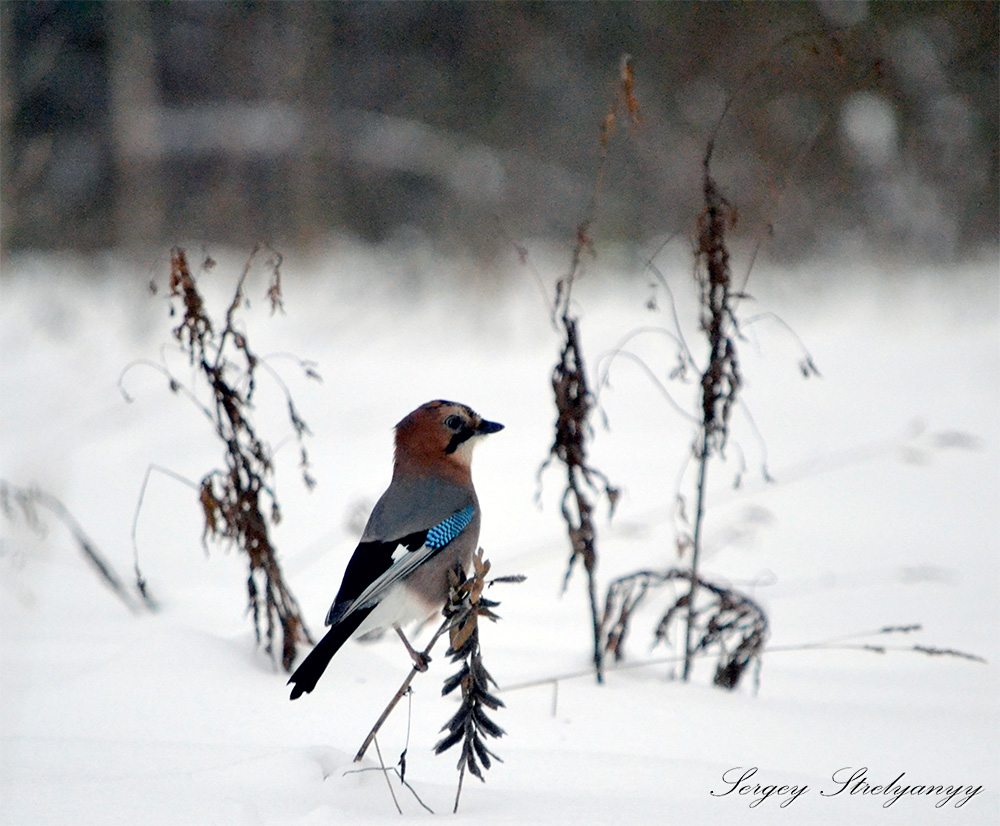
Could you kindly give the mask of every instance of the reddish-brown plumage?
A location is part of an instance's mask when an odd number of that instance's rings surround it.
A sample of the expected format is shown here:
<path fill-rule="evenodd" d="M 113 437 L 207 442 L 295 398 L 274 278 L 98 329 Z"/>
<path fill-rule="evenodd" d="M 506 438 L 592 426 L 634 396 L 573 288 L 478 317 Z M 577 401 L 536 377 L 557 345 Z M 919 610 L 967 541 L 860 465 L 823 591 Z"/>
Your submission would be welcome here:
<path fill-rule="evenodd" d="M 455 436 L 456 430 L 445 423 L 453 416 L 459 417 L 473 434 L 477 432 L 483 421 L 480 416 L 464 405 L 441 400 L 426 403 L 409 414 L 396 425 L 394 475 L 401 472 L 418 476 L 435 476 L 460 484 L 471 484 L 471 463 L 472 443 L 465 441 L 449 453 L 448 448 Z"/>

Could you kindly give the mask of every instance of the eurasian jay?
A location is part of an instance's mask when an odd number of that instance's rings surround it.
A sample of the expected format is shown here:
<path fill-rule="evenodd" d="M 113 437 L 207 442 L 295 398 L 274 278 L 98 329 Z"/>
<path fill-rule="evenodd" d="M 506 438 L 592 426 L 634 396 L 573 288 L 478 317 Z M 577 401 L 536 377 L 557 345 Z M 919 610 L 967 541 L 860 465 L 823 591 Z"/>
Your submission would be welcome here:
<path fill-rule="evenodd" d="M 391 483 L 376 504 L 357 547 L 346 568 L 341 586 L 325 620 L 330 629 L 290 677 L 292 700 L 313 689 L 332 658 L 348 638 L 391 627 L 396 630 L 419 670 L 427 670 L 426 660 L 411 647 L 401 628 L 408 621 L 426 618 L 445 605 L 449 590 L 448 571 L 459 564 L 466 570 L 479 541 L 480 509 L 471 476 L 472 448 L 482 436 L 502 430 L 503 425 L 485 420 L 465 405 L 439 400 L 423 404 L 396 425 L 394 465 Z"/>

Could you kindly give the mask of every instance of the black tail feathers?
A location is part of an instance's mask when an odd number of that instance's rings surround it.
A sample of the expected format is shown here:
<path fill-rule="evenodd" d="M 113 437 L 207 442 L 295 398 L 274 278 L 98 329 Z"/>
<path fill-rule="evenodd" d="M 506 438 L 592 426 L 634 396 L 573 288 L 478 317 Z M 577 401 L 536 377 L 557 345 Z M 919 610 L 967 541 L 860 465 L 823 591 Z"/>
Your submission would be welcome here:
<path fill-rule="evenodd" d="M 346 641 L 357 629 L 370 612 L 370 608 L 366 610 L 356 611 L 332 627 L 307 656 L 291 676 L 287 684 L 293 685 L 290 697 L 291 701 L 304 694 L 312 691 L 333 657 Z"/>

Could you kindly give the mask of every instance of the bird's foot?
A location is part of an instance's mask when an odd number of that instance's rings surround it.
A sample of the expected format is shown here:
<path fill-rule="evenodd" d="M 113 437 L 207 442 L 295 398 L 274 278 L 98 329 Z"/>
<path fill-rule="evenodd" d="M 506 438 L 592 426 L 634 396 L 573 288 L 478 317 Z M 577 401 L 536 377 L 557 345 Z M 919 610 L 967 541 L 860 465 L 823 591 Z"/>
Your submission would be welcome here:
<path fill-rule="evenodd" d="M 419 652 L 414 649 L 399 626 L 394 626 L 396 631 L 404 645 L 412 660 L 414 668 L 419 672 L 427 672 L 431 659 L 428 654 Z"/>

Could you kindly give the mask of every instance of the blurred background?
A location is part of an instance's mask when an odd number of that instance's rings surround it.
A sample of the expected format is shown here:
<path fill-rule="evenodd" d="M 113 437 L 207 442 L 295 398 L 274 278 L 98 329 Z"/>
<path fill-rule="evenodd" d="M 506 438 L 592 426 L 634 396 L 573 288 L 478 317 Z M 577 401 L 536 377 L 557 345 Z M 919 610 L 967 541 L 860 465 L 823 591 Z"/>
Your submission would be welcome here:
<path fill-rule="evenodd" d="M 630 54 L 642 122 L 632 127 L 620 110 L 597 205 L 594 235 L 604 242 L 639 243 L 691 230 L 700 208 L 700 167 L 708 138 L 728 102 L 712 165 L 719 183 L 741 213 L 737 230 L 750 240 L 770 235 L 767 254 L 783 261 L 855 250 L 944 262 L 996 256 L 998 228 L 998 4 L 994 2 L 594 3 L 4 2 L 2 19 L 2 250 L 158 248 L 191 239 L 249 248 L 259 242 L 306 250 L 340 233 L 373 243 L 417 238 L 441 249 L 484 258 L 525 239 L 571 240 L 593 197 L 602 122 L 615 100 L 622 55 Z"/>

